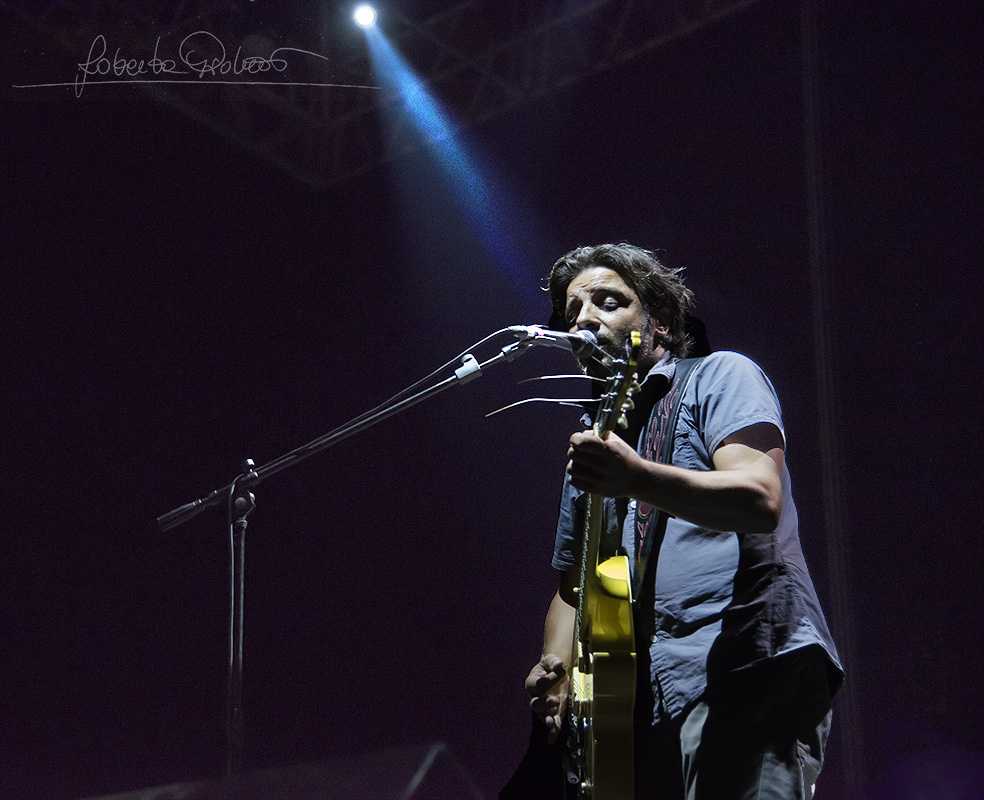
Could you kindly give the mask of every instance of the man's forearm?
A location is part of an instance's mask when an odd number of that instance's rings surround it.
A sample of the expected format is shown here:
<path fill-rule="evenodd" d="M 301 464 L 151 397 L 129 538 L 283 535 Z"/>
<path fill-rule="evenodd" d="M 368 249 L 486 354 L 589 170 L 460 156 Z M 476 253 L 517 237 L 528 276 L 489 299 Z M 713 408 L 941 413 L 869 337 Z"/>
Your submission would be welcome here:
<path fill-rule="evenodd" d="M 639 500 L 659 507 L 669 514 L 713 530 L 734 530 L 740 532 L 766 532 L 776 529 L 782 509 L 781 488 L 774 476 L 770 457 L 765 454 L 758 454 L 765 461 L 760 465 L 752 465 L 740 470 L 729 470 L 698 472 L 668 465 L 646 462 L 632 496 Z"/>
<path fill-rule="evenodd" d="M 562 595 L 564 590 L 558 590 L 553 599 L 547 612 L 544 629 L 544 642 L 543 655 L 552 654 L 559 656 L 564 662 L 565 667 L 569 667 L 573 651 L 574 630 L 576 613 L 575 609 Z"/>

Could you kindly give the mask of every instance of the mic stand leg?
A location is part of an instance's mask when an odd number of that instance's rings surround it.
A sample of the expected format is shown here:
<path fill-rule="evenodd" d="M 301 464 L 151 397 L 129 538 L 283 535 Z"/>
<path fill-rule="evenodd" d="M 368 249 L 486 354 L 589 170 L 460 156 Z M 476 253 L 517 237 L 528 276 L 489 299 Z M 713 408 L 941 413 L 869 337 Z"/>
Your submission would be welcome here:
<path fill-rule="evenodd" d="M 241 479 L 255 477 L 254 462 L 248 458 L 243 465 L 243 473 L 232 485 L 229 497 L 229 516 L 232 554 L 231 571 L 230 647 L 227 698 L 227 775 L 232 776 L 241 774 L 244 745 L 244 726 L 242 708 L 242 698 L 243 616 L 246 518 L 255 506 L 255 495 L 246 488 L 237 485 Z"/>

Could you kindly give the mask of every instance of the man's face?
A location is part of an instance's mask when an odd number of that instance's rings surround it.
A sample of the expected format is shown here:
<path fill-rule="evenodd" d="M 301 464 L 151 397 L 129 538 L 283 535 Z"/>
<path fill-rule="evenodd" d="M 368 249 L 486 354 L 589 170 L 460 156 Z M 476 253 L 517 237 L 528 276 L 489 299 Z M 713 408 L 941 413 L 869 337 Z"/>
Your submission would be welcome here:
<path fill-rule="evenodd" d="M 589 267 L 578 274 L 569 284 L 566 294 L 565 321 L 569 331 L 589 330 L 596 334 L 602 349 L 614 357 L 624 357 L 626 344 L 632 331 L 638 331 L 642 337 L 642 346 L 639 356 L 638 375 L 643 376 L 662 357 L 664 350 L 660 343 L 667 332 L 644 308 L 634 290 L 614 271 L 605 267 Z M 601 371 L 596 365 L 587 364 L 589 374 L 599 375 Z"/>

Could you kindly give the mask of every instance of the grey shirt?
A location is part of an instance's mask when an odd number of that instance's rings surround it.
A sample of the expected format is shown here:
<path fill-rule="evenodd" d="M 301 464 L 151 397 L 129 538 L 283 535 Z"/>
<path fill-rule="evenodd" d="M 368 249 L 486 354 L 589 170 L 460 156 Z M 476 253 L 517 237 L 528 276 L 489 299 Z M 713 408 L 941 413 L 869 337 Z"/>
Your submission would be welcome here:
<path fill-rule="evenodd" d="M 655 580 L 646 593 L 645 607 L 636 610 L 637 649 L 648 640 L 650 673 L 655 699 L 654 720 L 679 714 L 719 675 L 811 645 L 819 645 L 829 656 L 833 684 L 839 685 L 842 669 L 802 553 L 788 471 L 784 465 L 782 477 L 783 507 L 780 523 L 773 532 L 752 534 L 710 530 L 674 517 L 668 519 L 664 537 L 650 559 L 656 559 Z M 726 437 L 752 424 L 772 423 L 784 434 L 779 401 L 770 380 L 754 362 L 734 352 L 717 352 L 703 359 L 697 366 L 683 396 L 674 436 L 672 464 L 689 470 L 713 470 L 712 454 Z M 579 569 L 582 519 L 580 496 L 565 477 L 552 564 L 561 571 Z M 631 499 L 621 515 L 615 513 L 615 501 L 608 501 L 607 541 L 610 552 L 619 542 L 635 567 L 637 502 Z M 645 382 L 672 380 L 676 362 L 666 360 L 650 370 Z"/>

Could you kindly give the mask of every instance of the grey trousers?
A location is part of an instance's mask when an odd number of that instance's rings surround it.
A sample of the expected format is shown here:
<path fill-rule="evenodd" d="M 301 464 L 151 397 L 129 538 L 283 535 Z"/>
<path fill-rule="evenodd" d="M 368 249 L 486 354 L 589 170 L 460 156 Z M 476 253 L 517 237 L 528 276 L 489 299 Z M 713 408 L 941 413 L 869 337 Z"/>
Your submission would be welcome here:
<path fill-rule="evenodd" d="M 645 800 L 812 800 L 823 760 L 825 744 L 830 729 L 832 696 L 828 660 L 820 648 L 809 647 L 722 678 L 679 718 L 636 731 L 636 798 Z"/>

